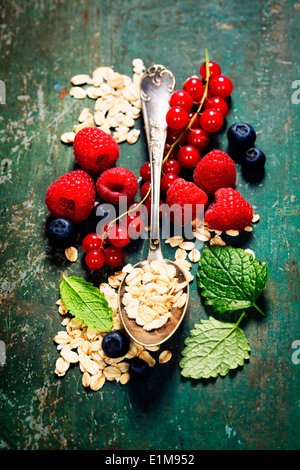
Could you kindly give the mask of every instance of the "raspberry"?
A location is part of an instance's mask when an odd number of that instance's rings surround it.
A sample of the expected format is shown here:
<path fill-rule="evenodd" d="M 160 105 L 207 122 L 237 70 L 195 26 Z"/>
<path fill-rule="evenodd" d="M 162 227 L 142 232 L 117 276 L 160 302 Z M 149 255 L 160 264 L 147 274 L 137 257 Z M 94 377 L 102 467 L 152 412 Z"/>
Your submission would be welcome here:
<path fill-rule="evenodd" d="M 93 208 L 96 194 L 94 182 L 91 176 L 82 170 L 74 170 L 62 176 L 49 187 L 46 193 L 45 202 L 51 214 L 56 218 L 64 217 L 69 220 L 75 223 L 81 222 L 87 218 L 91 212 Z"/>
<path fill-rule="evenodd" d="M 208 199 L 207 195 L 193 183 L 187 181 L 182 178 L 177 178 L 170 187 L 167 192 L 167 198 L 166 200 L 167 204 L 170 208 L 170 217 L 171 221 L 178 225 L 185 225 L 201 215 L 207 203 Z"/>
<path fill-rule="evenodd" d="M 119 204 L 119 199 L 122 197 L 127 197 L 127 202 L 129 202 L 133 199 L 136 194 L 138 190 L 138 181 L 135 175 L 129 170 L 120 166 L 115 168 L 107 169 L 102 173 L 97 181 L 96 186 L 97 191 L 100 197 L 105 201 L 115 205 Z"/>
<path fill-rule="evenodd" d="M 89 173 L 94 175 L 98 175 L 108 168 L 114 167 L 119 157 L 119 147 L 116 141 L 109 135 L 97 127 L 90 127 L 83 129 L 76 134 L 73 145 L 74 154 L 80 167 Z"/>
<path fill-rule="evenodd" d="M 234 188 L 236 180 L 236 169 L 233 160 L 225 152 L 218 150 L 213 150 L 206 154 L 197 165 L 193 175 L 194 183 L 200 188 L 209 196 L 213 196 L 218 189 L 228 187 Z"/>
<path fill-rule="evenodd" d="M 243 198 L 239 192 L 231 188 L 221 188 L 216 191 L 215 196 L 215 201 L 208 208 L 205 214 L 205 219 L 212 229 L 223 231 L 230 230 L 242 230 L 251 223 L 253 216 L 253 210 L 250 204 Z"/>

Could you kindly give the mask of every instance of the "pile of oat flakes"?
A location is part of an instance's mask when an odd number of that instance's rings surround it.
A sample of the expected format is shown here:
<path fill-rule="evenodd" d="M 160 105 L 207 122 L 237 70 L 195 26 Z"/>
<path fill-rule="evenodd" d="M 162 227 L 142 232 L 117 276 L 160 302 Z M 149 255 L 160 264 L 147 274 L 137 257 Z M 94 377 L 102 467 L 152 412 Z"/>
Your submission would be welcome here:
<path fill-rule="evenodd" d="M 87 74 L 82 74 L 76 75 L 71 78 L 72 87 L 69 92 L 70 96 L 77 100 L 83 100 L 87 98 L 95 101 L 92 107 L 84 107 L 81 112 L 78 118 L 79 123 L 74 125 L 73 130 L 65 133 L 61 135 L 61 141 L 65 143 L 73 143 L 75 136 L 81 129 L 88 127 L 96 127 L 113 136 L 117 143 L 126 142 L 133 145 L 138 139 L 140 134 L 140 130 L 134 128 L 135 122 L 140 116 L 141 112 L 141 103 L 139 87 L 141 78 L 145 70 L 145 66 L 142 59 L 137 58 L 132 60 L 133 73 L 133 77 L 114 71 L 113 67 L 99 67 L 94 70 L 91 75 Z"/>
<path fill-rule="evenodd" d="M 171 310 L 176 307 L 181 308 L 185 305 L 187 298 L 187 294 L 184 290 L 188 284 L 188 281 L 179 283 L 176 273 L 176 269 L 173 265 L 157 261 L 152 261 L 143 266 L 135 268 L 131 266 L 127 270 L 128 274 L 125 281 L 125 292 L 122 301 L 125 311 L 129 318 L 134 319 L 137 324 L 147 331 L 151 331 L 160 328 L 165 325 L 172 315 Z"/>

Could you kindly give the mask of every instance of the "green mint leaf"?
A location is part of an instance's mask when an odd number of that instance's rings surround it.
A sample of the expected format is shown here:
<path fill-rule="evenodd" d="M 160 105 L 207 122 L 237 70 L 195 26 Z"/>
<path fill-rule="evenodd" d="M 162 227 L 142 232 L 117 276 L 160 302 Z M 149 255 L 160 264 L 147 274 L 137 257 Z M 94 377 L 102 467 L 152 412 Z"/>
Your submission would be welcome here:
<path fill-rule="evenodd" d="M 268 280 L 268 268 L 266 264 L 253 258 L 253 256 L 242 249 L 229 246 L 223 247 L 216 245 L 203 249 L 203 254 L 199 262 L 199 268 L 197 274 L 197 282 L 207 305 L 211 305 L 215 311 L 222 313 L 245 308 L 254 307 L 264 315 L 264 314 L 255 303 L 265 288 Z"/>
<path fill-rule="evenodd" d="M 110 331 L 113 325 L 113 321 L 112 316 L 113 312 L 103 294 L 92 284 L 81 278 L 75 276 L 65 277 L 63 274 L 63 279 L 60 284 L 60 294 L 63 301 L 70 313 L 75 317 L 83 321 L 86 326 L 102 331 Z"/>
<path fill-rule="evenodd" d="M 179 364 L 182 369 L 181 373 L 184 377 L 196 379 L 204 378 L 217 377 L 218 375 L 225 376 L 229 371 L 243 365 L 245 360 L 249 358 L 250 347 L 245 335 L 238 325 L 244 315 L 243 313 L 239 320 L 236 324 L 221 322 L 211 317 L 207 320 L 202 320 L 200 324 L 196 324 L 194 329 L 190 331 L 190 335 L 185 341 L 185 347 L 182 352 L 182 358 Z"/>

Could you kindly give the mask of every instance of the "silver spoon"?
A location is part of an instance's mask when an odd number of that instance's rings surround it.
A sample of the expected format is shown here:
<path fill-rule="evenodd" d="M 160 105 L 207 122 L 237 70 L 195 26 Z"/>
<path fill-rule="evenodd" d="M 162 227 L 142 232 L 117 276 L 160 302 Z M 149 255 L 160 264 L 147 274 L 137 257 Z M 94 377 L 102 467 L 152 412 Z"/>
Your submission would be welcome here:
<path fill-rule="evenodd" d="M 149 156 L 151 171 L 151 214 L 149 244 L 149 252 L 146 260 L 139 262 L 132 267 L 136 268 L 140 268 L 154 260 L 173 265 L 176 270 L 176 275 L 179 283 L 187 281 L 184 271 L 180 268 L 172 261 L 164 259 L 161 248 L 160 237 L 160 224 L 159 213 L 161 172 L 167 128 L 165 116 L 169 108 L 169 103 L 170 97 L 175 88 L 175 79 L 172 73 L 161 65 L 156 64 L 149 68 L 142 77 L 140 86 L 140 90 L 145 129 L 147 139 Z M 188 281 L 184 291 L 187 295 L 186 303 L 182 308 L 174 307 L 171 311 L 172 316 L 168 320 L 164 326 L 155 330 L 147 331 L 137 324 L 134 319 L 129 318 L 122 303 L 122 299 L 125 292 L 126 282 L 126 275 L 119 288 L 119 309 L 121 318 L 125 329 L 130 337 L 138 343 L 144 346 L 155 346 L 161 344 L 171 337 L 178 327 L 183 319 L 187 308 L 189 296 L 189 288 Z"/>

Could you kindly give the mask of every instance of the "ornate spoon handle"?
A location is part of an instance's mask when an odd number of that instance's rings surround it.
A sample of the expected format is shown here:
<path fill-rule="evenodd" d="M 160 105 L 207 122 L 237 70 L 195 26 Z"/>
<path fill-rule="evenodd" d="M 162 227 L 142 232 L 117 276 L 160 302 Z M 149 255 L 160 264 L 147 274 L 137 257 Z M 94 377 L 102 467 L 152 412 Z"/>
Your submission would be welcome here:
<path fill-rule="evenodd" d="M 157 64 L 152 66 L 146 71 L 141 80 L 140 90 L 145 129 L 147 139 L 149 156 L 151 171 L 151 213 L 150 230 L 149 251 L 147 261 L 158 260 L 162 260 L 163 258 L 161 250 L 160 237 L 159 210 L 161 170 L 167 129 L 167 125 L 165 117 L 168 110 L 170 97 L 175 88 L 175 78 L 171 72 L 161 65 Z"/>

